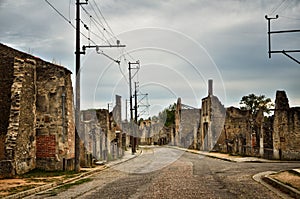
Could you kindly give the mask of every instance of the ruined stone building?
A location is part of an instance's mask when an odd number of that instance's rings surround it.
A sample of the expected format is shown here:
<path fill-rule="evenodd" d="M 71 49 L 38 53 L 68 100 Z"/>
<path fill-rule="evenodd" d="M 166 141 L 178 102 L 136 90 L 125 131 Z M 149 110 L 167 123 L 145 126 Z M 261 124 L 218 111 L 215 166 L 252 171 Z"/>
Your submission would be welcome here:
<path fill-rule="evenodd" d="M 178 98 L 176 105 L 175 116 L 175 127 L 172 131 L 171 142 L 172 145 L 181 146 L 187 148 L 192 148 L 196 149 L 198 145 L 197 140 L 199 128 L 200 120 L 200 115 L 201 109 L 194 108 L 184 104 L 182 104 L 181 99 L 182 98 Z"/>
<path fill-rule="evenodd" d="M 140 144 L 143 145 L 152 145 L 153 143 L 152 125 L 152 121 L 150 120 L 142 120 L 139 125 L 139 129 L 141 133 L 140 140 Z"/>
<path fill-rule="evenodd" d="M 122 156 L 126 145 L 126 136 L 120 126 L 118 126 L 122 124 L 121 119 L 121 97 L 116 94 L 116 104 L 111 113 L 106 109 L 94 109 L 81 111 L 81 127 L 80 136 L 83 143 L 81 162 L 81 166 L 91 166 L 90 158 L 87 156 L 91 155 L 93 159 L 98 160 L 103 160 L 107 161 L 119 158 Z"/>
<path fill-rule="evenodd" d="M 209 79 L 208 84 L 208 96 L 202 99 L 202 106 L 200 122 L 200 130 L 198 138 L 198 142 L 201 150 L 213 150 L 217 142 L 222 130 L 224 125 L 225 115 L 225 109 L 224 107 L 219 100 L 214 94 L 213 96 L 213 81 Z"/>
<path fill-rule="evenodd" d="M 194 148 L 206 151 L 214 151 L 240 155 L 257 156 L 271 159 L 300 160 L 300 107 L 296 107 L 290 108 L 287 96 L 284 91 L 277 91 L 275 103 L 274 115 L 270 117 L 264 117 L 263 113 L 261 110 L 254 114 L 247 110 L 242 110 L 235 107 L 231 107 L 225 108 L 219 100 L 213 93 L 213 89 L 212 80 L 209 80 L 208 87 L 208 96 L 202 99 L 202 105 L 201 109 L 183 108 L 184 106 L 179 98 L 177 102 L 175 114 L 175 128 L 171 137 L 171 144 L 187 148 Z"/>
<path fill-rule="evenodd" d="M 200 150 L 209 151 L 215 151 L 234 154 L 258 156 L 260 155 L 260 139 L 262 137 L 263 113 L 259 111 L 257 115 L 253 115 L 247 110 L 242 110 L 235 107 L 231 107 L 225 108 L 219 100 L 213 93 L 213 84 L 212 80 L 209 80 L 208 96 L 202 99 L 202 106 L 200 126 L 200 138 L 198 141 L 200 146 Z"/>
<path fill-rule="evenodd" d="M 73 169 L 74 161 L 74 128 L 73 93 L 71 79 L 71 72 L 67 69 L 61 66 L 47 62 L 28 54 L 19 51 L 2 44 L 0 44 L 0 89 L 1 87 L 0 99 L 0 177 L 9 177 L 27 172 L 35 168 L 50 170 L 62 170 Z"/>
<path fill-rule="evenodd" d="M 285 92 L 286 91 L 277 91 L 276 94 L 275 107 L 273 125 L 273 149 L 274 159 L 300 160 L 300 107 L 295 107 L 289 108 L 289 101 Z"/>

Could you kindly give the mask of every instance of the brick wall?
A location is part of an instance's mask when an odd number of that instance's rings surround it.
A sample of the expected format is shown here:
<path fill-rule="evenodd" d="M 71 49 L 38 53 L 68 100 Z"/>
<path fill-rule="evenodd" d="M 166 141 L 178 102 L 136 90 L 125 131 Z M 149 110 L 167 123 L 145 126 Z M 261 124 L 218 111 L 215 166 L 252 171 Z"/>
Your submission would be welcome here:
<path fill-rule="evenodd" d="M 41 136 L 37 136 L 37 140 L 36 141 L 37 145 L 37 149 L 36 156 L 38 158 L 54 158 L 56 154 L 56 136 L 54 135 L 39 135 Z"/>

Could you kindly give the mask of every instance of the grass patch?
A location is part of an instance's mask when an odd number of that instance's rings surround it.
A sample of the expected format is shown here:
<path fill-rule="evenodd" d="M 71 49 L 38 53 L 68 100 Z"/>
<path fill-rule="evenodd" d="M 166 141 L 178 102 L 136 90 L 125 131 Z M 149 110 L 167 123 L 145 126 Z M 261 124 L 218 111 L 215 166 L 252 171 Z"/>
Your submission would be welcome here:
<path fill-rule="evenodd" d="M 31 184 L 33 185 L 27 185 L 15 187 L 9 188 L 8 190 L 4 190 L 10 194 L 8 195 L 12 194 L 15 194 L 21 192 L 35 187 L 37 185 Z"/>
<path fill-rule="evenodd" d="M 52 177 L 56 177 L 65 175 L 66 176 L 73 176 L 77 174 L 79 174 L 74 171 L 47 171 L 39 169 L 34 169 L 20 176 L 22 178 L 35 178 Z"/>

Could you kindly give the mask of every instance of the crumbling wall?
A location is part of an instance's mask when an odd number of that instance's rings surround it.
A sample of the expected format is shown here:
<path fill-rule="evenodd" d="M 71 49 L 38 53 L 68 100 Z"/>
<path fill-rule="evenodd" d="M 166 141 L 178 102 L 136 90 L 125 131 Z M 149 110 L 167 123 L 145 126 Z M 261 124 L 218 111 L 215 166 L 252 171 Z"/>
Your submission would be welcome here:
<path fill-rule="evenodd" d="M 23 52 L 14 49 L 0 43 L 0 84 L 3 91 L 0 95 L 0 109 L 1 113 L 0 120 L 0 160 L 12 161 L 9 169 L 5 168 L 3 161 L 0 166 L 2 172 L 14 174 L 24 172 L 36 167 L 44 169 L 65 169 L 72 168 L 74 155 L 74 131 L 73 92 L 71 78 L 71 72 L 63 67 L 46 62 L 38 58 Z M 64 109 L 62 106 L 62 90 L 64 90 Z M 39 158 L 45 158 L 48 160 L 42 163 Z"/>
<path fill-rule="evenodd" d="M 37 122 L 36 126 L 37 146 L 37 150 L 36 154 L 37 160 L 37 167 L 42 169 L 51 170 L 69 170 L 73 169 L 74 163 L 74 123 L 73 100 L 73 96 L 70 72 L 62 67 L 56 65 L 41 61 L 37 68 Z"/>
<path fill-rule="evenodd" d="M 208 151 L 212 150 L 216 150 L 215 147 L 223 129 L 224 124 L 225 120 L 225 109 L 224 107 L 217 97 L 212 95 L 210 95 L 207 97 L 202 99 L 202 105 L 200 123 L 200 132 L 198 141 L 201 150 L 205 150 Z"/>
<path fill-rule="evenodd" d="M 197 138 L 197 132 L 199 128 L 200 118 L 200 109 L 182 109 L 181 112 L 181 137 L 181 145 L 185 147 L 186 148 L 196 148 Z"/>
<path fill-rule="evenodd" d="M 300 159 L 300 107 L 296 107 L 290 108 L 288 99 L 285 91 L 276 91 L 275 110 L 274 114 L 273 133 L 273 146 L 274 158 L 277 159 L 297 160 Z"/>
<path fill-rule="evenodd" d="M 220 137 L 218 140 L 218 151 L 224 152 L 226 153 L 241 154 L 245 154 L 246 152 L 246 142 L 247 138 L 246 138 L 250 131 L 250 125 L 249 121 L 250 115 L 250 111 L 245 110 L 241 110 L 238 108 L 232 107 L 230 107 L 226 109 L 226 116 L 225 121 L 224 128 Z"/>
<path fill-rule="evenodd" d="M 36 75 L 35 73 L 36 61 L 27 59 L 25 60 L 16 58 L 14 61 L 13 70 L 13 83 L 11 84 L 10 112 L 9 114 L 7 131 L 5 136 L 4 151 L 4 157 L 1 162 L 1 169 L 0 176 L 5 177 L 11 177 L 17 174 L 23 174 L 35 168 L 35 128 L 35 109 Z"/>
<path fill-rule="evenodd" d="M 7 130 L 9 123 L 9 119 L 11 103 L 11 87 L 13 83 L 14 79 L 14 66 L 13 68 L 14 62 L 14 58 L 8 57 L 4 50 L 0 47 L 0 58 L 1 56 L 0 63 L 0 86 L 1 90 L 0 95 L 0 144 L 0 161 L 5 159 L 5 142 L 7 131 Z"/>

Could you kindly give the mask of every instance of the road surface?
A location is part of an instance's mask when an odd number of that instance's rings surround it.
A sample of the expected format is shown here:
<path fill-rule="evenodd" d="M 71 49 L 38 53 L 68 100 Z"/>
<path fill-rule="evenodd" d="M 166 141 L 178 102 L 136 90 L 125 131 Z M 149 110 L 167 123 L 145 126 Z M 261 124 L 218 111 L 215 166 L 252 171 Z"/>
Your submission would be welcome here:
<path fill-rule="evenodd" d="M 253 179 L 252 176 L 258 173 L 268 171 L 276 171 L 298 167 L 300 163 L 240 163 L 232 162 L 206 157 L 199 155 L 185 152 L 175 149 L 164 147 L 152 147 L 154 148 L 144 149 L 142 154 L 136 158 L 98 173 L 92 176 L 92 181 L 73 187 L 54 196 L 47 195 L 47 193 L 40 195 L 35 195 L 34 198 L 86 198 L 90 199 L 103 198 L 117 199 L 130 198 L 134 199 L 145 198 L 280 198 L 278 195 Z"/>

